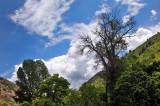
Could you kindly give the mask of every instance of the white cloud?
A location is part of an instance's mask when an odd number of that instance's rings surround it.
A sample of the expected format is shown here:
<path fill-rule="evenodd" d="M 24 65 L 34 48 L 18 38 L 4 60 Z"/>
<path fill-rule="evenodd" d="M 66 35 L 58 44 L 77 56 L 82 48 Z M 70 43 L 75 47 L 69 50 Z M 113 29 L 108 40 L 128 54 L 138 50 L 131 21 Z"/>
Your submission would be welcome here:
<path fill-rule="evenodd" d="M 60 26 L 61 30 L 58 32 L 57 33 L 62 36 L 56 38 L 52 37 L 52 41 L 48 43 L 45 44 L 46 47 L 51 46 L 63 40 L 64 39 L 72 39 L 71 43 L 70 44 L 70 48 L 67 53 L 68 54 L 57 57 L 52 58 L 48 60 L 47 61 L 43 60 L 46 65 L 48 69 L 50 74 L 52 75 L 57 73 L 62 76 L 66 78 L 71 84 L 71 88 L 79 88 L 83 82 L 87 81 L 90 78 L 96 73 L 101 70 L 102 67 L 99 67 L 99 68 L 95 70 L 93 67 L 95 64 L 92 56 L 88 57 L 89 56 L 81 56 L 78 54 L 77 53 L 77 44 L 79 44 L 78 35 L 85 34 L 87 34 L 92 35 L 92 29 L 96 26 L 97 20 L 94 20 L 89 23 L 90 24 L 78 23 L 77 23 L 72 26 L 64 24 L 66 23 L 60 24 Z M 17 70 L 20 65 L 16 65 L 15 68 L 15 72 L 14 70 L 12 77 L 8 80 L 14 81 L 17 79 L 16 74 Z M 65 35 L 62 34 L 65 33 Z M 93 36 L 91 37 L 94 38 Z"/>
<path fill-rule="evenodd" d="M 53 36 L 53 32 L 56 28 L 56 26 L 58 23 L 58 22 L 62 21 L 62 17 L 61 17 L 63 13 L 67 11 L 70 7 L 70 4 L 73 3 L 74 0 L 26 0 L 24 6 L 19 9 L 15 11 L 13 15 L 10 15 L 10 18 L 16 23 L 23 26 L 24 27 L 28 29 L 28 31 L 32 33 L 33 32 L 38 34 L 42 36 L 46 36 L 50 38 L 54 37 Z"/>
<path fill-rule="evenodd" d="M 91 21 L 89 24 L 80 23 L 77 23 L 72 26 L 69 26 L 64 23 L 60 25 L 61 30 L 57 33 L 62 36 L 58 37 L 59 38 L 52 38 L 52 41 L 48 43 L 45 44 L 46 47 L 55 45 L 57 43 L 65 39 L 69 39 L 73 40 L 77 38 L 79 34 L 80 35 L 82 34 L 86 33 L 84 34 L 89 33 L 91 33 L 91 31 L 96 25 L 96 20 Z M 67 34 L 62 34 L 65 33 Z"/>
<path fill-rule="evenodd" d="M 130 15 L 126 15 L 122 18 L 123 22 L 124 23 L 125 23 L 130 19 Z"/>
<path fill-rule="evenodd" d="M 134 16 L 138 14 L 140 9 L 144 7 L 146 4 L 146 3 L 139 2 L 143 0 L 114 0 L 117 2 L 121 2 L 122 5 L 128 5 L 128 9 L 127 12 L 131 13 L 129 14 L 125 16 L 124 15 L 123 21 L 124 23 L 128 21 L 128 19 L 132 16 Z"/>
<path fill-rule="evenodd" d="M 146 41 L 147 41 L 147 39 L 151 37 L 157 33 L 158 32 L 160 32 L 160 23 L 159 21 L 156 25 L 148 27 L 149 28 L 139 28 L 134 35 L 136 36 L 129 38 L 127 38 L 127 42 L 128 42 L 130 46 L 129 45 L 128 50 L 133 50 L 134 49 Z"/>
<path fill-rule="evenodd" d="M 153 16 L 154 16 L 158 13 L 154 10 L 151 10 L 152 17 Z"/>
<path fill-rule="evenodd" d="M 158 19 L 155 17 L 157 14 L 158 13 L 154 10 L 151 10 L 152 17 L 151 15 L 150 19 L 153 20 Z"/>
<path fill-rule="evenodd" d="M 67 53 L 68 54 L 57 57 L 52 58 L 48 60 L 43 60 L 48 69 L 50 74 L 52 75 L 57 73 L 67 79 L 71 84 L 71 88 L 75 88 L 78 89 L 82 84 L 83 83 L 89 79 L 95 74 L 102 69 L 102 67 L 96 68 L 95 70 L 93 66 L 95 65 L 94 61 L 93 56 L 82 56 L 78 54 L 77 53 L 77 46 L 79 43 L 78 35 L 85 34 L 93 35 L 91 34 L 92 29 L 96 26 L 96 20 L 92 21 L 89 24 L 79 23 L 72 26 L 67 26 L 66 24 L 62 24 L 61 27 L 64 30 L 60 30 L 62 31 L 58 33 L 62 33 L 66 32 L 69 34 L 64 36 L 68 37 L 70 36 L 72 40 L 70 44 L 70 48 Z M 15 71 L 12 76 L 9 80 L 11 81 L 15 81 L 17 77 L 16 78 L 16 73 L 18 69 L 17 67 L 21 65 L 16 65 L 15 67 Z M 55 41 L 46 44 L 46 46 L 50 46 L 55 44 Z M 57 38 L 57 42 L 60 39 L 62 38 Z M 91 37 L 94 38 L 93 36 Z"/>
<path fill-rule="evenodd" d="M 80 55 L 76 53 L 78 41 L 74 41 L 74 39 L 71 43 L 71 46 L 67 54 L 57 57 L 52 58 L 46 61 L 44 59 L 43 61 L 48 69 L 50 74 L 52 75 L 57 73 L 61 76 L 67 79 L 71 84 L 71 88 L 78 89 L 82 84 L 83 83 L 89 79 L 95 74 L 103 68 L 101 67 L 97 68 L 99 69 L 94 69 L 93 67 L 95 64 L 92 56 L 90 57 L 84 56 L 80 56 Z M 12 76 L 9 80 L 13 82 L 17 80 L 17 74 L 18 67 L 20 67 L 23 65 L 21 64 L 19 65 L 15 65 L 15 71 L 14 71 Z"/>
<path fill-rule="evenodd" d="M 67 26 L 66 24 L 62 24 L 61 27 L 62 31 L 58 33 L 62 33 L 66 32 L 69 34 L 66 36 L 71 36 L 72 38 L 72 40 L 70 44 L 70 49 L 69 49 L 67 54 L 62 56 L 56 57 L 49 60 L 45 61 L 44 62 L 49 70 L 50 73 L 53 74 L 58 73 L 62 76 L 66 78 L 71 84 L 71 88 L 75 88 L 78 89 L 82 84 L 83 83 L 89 79 L 95 74 L 102 69 L 102 66 L 98 67 L 98 69 L 94 69 L 93 66 L 95 65 L 94 61 L 93 56 L 82 56 L 78 54 L 77 53 L 77 46 L 80 42 L 79 43 L 78 35 L 84 34 L 93 35 L 92 33 L 92 29 L 96 26 L 97 20 L 94 20 L 89 23 L 90 24 L 78 23 L 72 26 Z M 55 43 L 49 43 L 52 45 Z M 91 37 L 94 38 L 94 36 Z"/>
<path fill-rule="evenodd" d="M 13 82 L 15 82 L 17 79 L 17 72 L 19 67 L 22 67 L 22 64 L 18 64 L 20 65 L 15 65 L 15 69 L 13 73 L 12 72 L 12 77 L 7 80 L 9 80 Z"/>
<path fill-rule="evenodd" d="M 110 7 L 107 7 L 107 5 L 105 3 L 100 6 L 101 9 L 96 11 L 95 14 L 95 16 L 97 16 L 103 13 L 107 13 L 110 12 Z"/>

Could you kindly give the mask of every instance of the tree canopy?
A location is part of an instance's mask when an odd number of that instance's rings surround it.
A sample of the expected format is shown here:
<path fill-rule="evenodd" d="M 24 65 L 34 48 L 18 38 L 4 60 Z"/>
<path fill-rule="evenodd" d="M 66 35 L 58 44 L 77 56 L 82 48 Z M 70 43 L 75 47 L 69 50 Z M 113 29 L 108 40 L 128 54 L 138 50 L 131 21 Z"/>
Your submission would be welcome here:
<path fill-rule="evenodd" d="M 59 76 L 60 75 L 56 74 L 54 75 L 49 78 L 47 78 L 43 81 L 42 82 L 38 90 L 36 91 L 40 96 L 45 95 L 49 98 L 50 98 L 56 103 L 61 103 L 61 102 L 65 95 L 66 96 L 68 94 L 69 88 L 70 83 L 65 79 L 63 77 L 59 77 Z"/>
<path fill-rule="evenodd" d="M 42 81 L 46 78 L 50 77 L 50 75 L 47 68 L 46 67 L 42 60 L 35 60 L 37 61 L 29 60 L 24 60 L 24 61 L 21 68 L 20 66 L 17 72 L 17 76 L 18 80 L 17 79 L 16 83 L 19 87 L 19 89 L 15 92 L 16 94 L 15 100 L 19 102 L 27 101 L 31 101 L 32 97 L 33 99 L 34 94 L 33 94 L 35 90 L 39 90 L 38 89 L 41 84 L 41 80 Z"/>
<path fill-rule="evenodd" d="M 133 65 L 131 69 L 125 71 L 118 80 L 114 89 L 114 94 L 112 95 L 114 98 L 114 105 L 121 106 L 129 106 L 127 105 L 133 106 L 140 105 L 151 106 L 157 106 L 157 104 L 160 104 L 160 83 L 160 74 L 159 70 L 156 70 L 156 68 L 153 72 L 150 68 L 150 67 L 154 67 L 158 65 L 158 66 L 160 65 L 159 62 L 154 62 L 152 65 L 148 66 L 143 66 L 142 68 L 142 63 L 140 64 L 139 62 L 138 64 L 136 63 Z M 148 73 L 146 73 L 150 71 L 148 70 L 152 71 L 152 74 Z"/>

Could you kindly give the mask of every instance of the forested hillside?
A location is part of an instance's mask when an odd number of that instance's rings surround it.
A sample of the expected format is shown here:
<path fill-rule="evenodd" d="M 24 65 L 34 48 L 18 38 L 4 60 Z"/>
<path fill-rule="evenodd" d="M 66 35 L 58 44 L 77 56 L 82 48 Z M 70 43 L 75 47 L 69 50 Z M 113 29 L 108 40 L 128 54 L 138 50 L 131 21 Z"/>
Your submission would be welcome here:
<path fill-rule="evenodd" d="M 130 49 L 129 53 L 128 53 L 123 57 L 122 57 L 126 62 L 126 63 L 131 65 L 132 64 L 137 62 L 138 61 L 143 63 L 147 65 L 150 65 L 154 63 L 152 62 L 159 61 L 160 61 L 160 33 L 157 33 L 157 34 L 148 39 L 147 40 L 147 41 L 142 44 L 136 48 L 136 49 L 132 51 Z M 92 85 L 99 86 L 105 86 L 105 71 L 102 71 L 100 72 L 95 75 L 90 79 L 89 79 L 87 83 L 91 83 Z"/>

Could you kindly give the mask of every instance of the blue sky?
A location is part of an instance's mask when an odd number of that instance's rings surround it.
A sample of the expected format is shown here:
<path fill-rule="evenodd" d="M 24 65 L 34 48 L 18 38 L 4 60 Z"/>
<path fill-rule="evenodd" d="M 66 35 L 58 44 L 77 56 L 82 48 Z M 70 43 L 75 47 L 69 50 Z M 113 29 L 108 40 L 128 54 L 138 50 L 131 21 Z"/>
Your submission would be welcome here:
<path fill-rule="evenodd" d="M 86 81 L 102 68 L 98 70 L 93 69 L 94 62 L 93 57 L 79 56 L 76 52 L 76 46 L 78 42 L 77 37 L 80 34 L 88 33 L 91 34 L 91 30 L 96 24 L 96 18 L 100 13 L 105 12 L 109 12 L 113 8 L 118 8 L 120 12 L 123 17 L 123 23 L 131 16 L 135 16 L 137 23 L 137 32 L 134 33 L 138 36 L 131 39 L 126 39 L 130 45 L 128 50 L 133 49 L 144 42 L 148 38 L 152 36 L 157 33 L 160 29 L 160 7 L 159 9 L 160 1 L 158 0 L 94 0 L 13 0 L 0 0 L 0 76 L 7 78 L 12 81 L 16 81 L 16 72 L 18 68 L 25 59 L 43 59 L 43 60 L 52 75 L 53 74 L 58 73 L 62 76 L 66 78 L 70 81 L 73 88 L 77 88 L 85 81 Z"/>

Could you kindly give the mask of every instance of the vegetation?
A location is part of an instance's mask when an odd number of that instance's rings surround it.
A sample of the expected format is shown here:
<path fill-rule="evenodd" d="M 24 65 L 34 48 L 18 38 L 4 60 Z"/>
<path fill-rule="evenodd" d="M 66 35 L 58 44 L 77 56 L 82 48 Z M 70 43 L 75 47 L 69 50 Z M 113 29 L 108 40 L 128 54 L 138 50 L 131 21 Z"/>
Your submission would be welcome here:
<path fill-rule="evenodd" d="M 61 102 L 65 95 L 69 94 L 68 93 L 70 83 L 65 79 L 63 77 L 59 77 L 59 76 L 60 75 L 56 74 L 52 76 L 51 77 L 46 79 L 43 81 L 42 82 L 39 88 L 39 89 L 35 92 L 39 94 L 39 96 L 40 96 L 44 95 L 45 97 L 49 98 L 57 104 L 61 104 Z"/>
<path fill-rule="evenodd" d="M 83 43 L 79 47 L 79 53 L 84 54 L 84 49 L 88 48 L 88 53 L 94 52 L 95 54 L 97 64 L 98 66 L 100 62 L 104 66 L 104 70 L 98 73 L 88 81 L 83 84 L 78 90 L 74 90 L 69 88 L 70 83 L 65 78 L 61 77 L 57 74 L 51 76 L 48 72 L 48 70 L 42 60 L 24 60 L 21 68 L 20 66 L 17 72 L 17 76 L 18 80 L 15 82 L 18 86 L 18 90 L 15 91 L 16 94 L 15 99 L 21 106 L 160 106 L 160 46 L 160 33 L 155 35 L 144 43 L 132 51 L 130 50 L 128 54 L 121 58 L 119 58 L 118 54 L 127 48 L 127 44 L 124 39 L 126 37 L 125 35 L 134 29 L 135 23 L 132 17 L 126 24 L 122 23 L 121 18 L 118 17 L 116 12 L 112 12 L 108 14 L 102 14 L 99 18 L 99 28 L 95 29 L 93 34 L 101 40 L 94 42 L 88 35 L 80 36 Z M 7 91 L 11 90 L 15 87 L 4 81 L 4 79 L 0 77 L 0 88 L 4 87 L 0 91 Z M 11 102 L 7 95 L 0 95 L 0 99 L 8 101 L 1 105 L 18 105 Z"/>
<path fill-rule="evenodd" d="M 155 106 L 158 104 L 160 104 L 160 91 L 159 93 L 160 87 L 160 70 L 154 70 L 151 75 L 148 73 L 147 72 L 149 71 L 150 67 L 155 67 L 153 63 L 151 66 L 145 67 L 140 67 L 143 65 L 139 64 L 139 63 L 130 68 L 132 68 L 132 69 L 125 71 L 118 80 L 116 84 L 116 86 L 114 90 L 114 95 L 111 96 L 113 96 L 115 101 L 113 102 L 115 103 L 114 105 L 126 106 L 130 105 L 133 106 L 140 105 Z M 160 66 L 160 62 L 158 62 L 159 67 Z M 150 71 L 152 71 L 151 69 Z"/>
<path fill-rule="evenodd" d="M 24 62 L 23 63 L 21 68 L 20 66 L 17 72 L 17 76 L 18 80 L 17 79 L 16 83 L 19 87 L 19 89 L 15 92 L 16 94 L 15 100 L 20 103 L 26 101 L 32 101 L 31 99 L 35 96 L 34 93 L 35 90 L 38 90 L 41 83 L 41 81 L 42 81 L 46 78 L 50 77 L 50 73 L 49 75 L 48 70 L 42 61 L 43 60 L 35 60 L 37 61 L 29 60 L 24 60 Z"/>
<path fill-rule="evenodd" d="M 9 106 L 7 105 L 11 106 L 9 105 L 13 106 L 11 105 L 17 105 L 17 103 L 13 100 L 13 96 L 15 96 L 14 92 L 17 88 L 16 84 L 13 83 L 1 77 L 0 78 L 0 106 Z"/>
<path fill-rule="evenodd" d="M 132 57 L 134 56 L 135 58 L 135 56 L 139 59 L 137 60 L 147 65 L 151 64 L 155 61 L 159 61 L 160 59 L 160 46 L 159 48 L 160 42 L 160 33 L 158 33 L 152 37 L 145 42 L 134 50 L 124 56 L 125 60 L 130 62 L 127 62 L 131 64 L 136 61 L 132 61 Z"/>
<path fill-rule="evenodd" d="M 131 37 L 126 35 L 133 33 L 136 23 L 133 17 L 132 17 L 125 23 L 123 23 L 122 19 L 123 18 L 119 16 L 118 11 L 113 10 L 109 13 L 104 13 L 99 16 L 98 21 L 98 26 L 100 27 L 94 28 L 93 33 L 98 40 L 99 38 L 99 40 L 95 42 L 89 35 L 80 35 L 81 42 L 79 46 L 78 47 L 78 53 L 83 54 L 84 54 L 84 51 L 87 50 L 87 55 L 93 52 L 95 53 L 95 61 L 97 62 L 97 66 L 100 62 L 106 72 L 106 96 L 106 102 L 110 102 L 107 100 L 109 100 L 108 93 L 112 94 L 113 90 L 115 86 L 116 81 L 123 67 L 122 63 L 121 63 L 118 54 L 127 49 L 127 44 L 125 40 L 126 37 Z M 111 100 L 112 102 L 112 97 Z"/>

